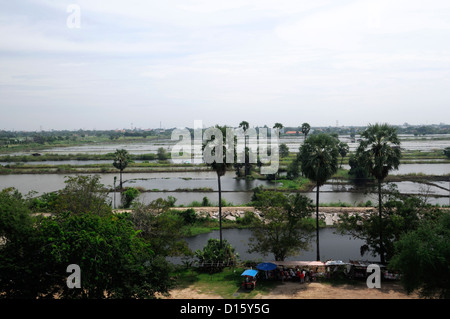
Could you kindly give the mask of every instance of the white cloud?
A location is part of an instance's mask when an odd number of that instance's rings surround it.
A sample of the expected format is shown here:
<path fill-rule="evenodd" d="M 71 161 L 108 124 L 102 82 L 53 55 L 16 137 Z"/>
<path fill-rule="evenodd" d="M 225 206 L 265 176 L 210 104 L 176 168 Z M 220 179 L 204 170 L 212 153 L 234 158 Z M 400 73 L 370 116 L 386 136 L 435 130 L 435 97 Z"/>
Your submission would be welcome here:
<path fill-rule="evenodd" d="M 68 2 L 44 0 L 27 2 L 29 7 L 10 2 L 0 14 L 0 54 L 0 104 L 22 110 L 45 108 L 58 109 L 58 105 L 64 105 L 64 111 L 76 115 L 77 106 L 98 116 L 108 109 L 112 120 L 121 121 L 114 114 L 124 106 L 136 113 L 142 112 L 142 118 L 162 118 L 166 123 L 173 121 L 174 125 L 191 125 L 182 121 L 203 113 L 204 123 L 216 121 L 217 108 L 224 109 L 223 121 L 232 121 L 238 115 L 263 125 L 275 119 L 294 125 L 298 118 L 320 125 L 345 118 L 355 124 L 366 124 L 365 115 L 389 105 L 388 110 L 405 110 L 405 104 L 416 110 L 432 94 L 425 113 L 415 115 L 420 120 L 430 115 L 430 120 L 450 97 L 447 89 L 450 70 L 450 44 L 446 39 L 450 37 L 450 4 L 444 1 L 365 0 L 359 1 L 232 0 L 228 1 L 199 0 L 149 1 L 118 1 L 76 0 L 81 9 L 81 29 L 68 29 L 66 23 Z M 441 121 L 442 111 L 436 121 Z M 400 115 L 397 120 L 404 123 Z"/>

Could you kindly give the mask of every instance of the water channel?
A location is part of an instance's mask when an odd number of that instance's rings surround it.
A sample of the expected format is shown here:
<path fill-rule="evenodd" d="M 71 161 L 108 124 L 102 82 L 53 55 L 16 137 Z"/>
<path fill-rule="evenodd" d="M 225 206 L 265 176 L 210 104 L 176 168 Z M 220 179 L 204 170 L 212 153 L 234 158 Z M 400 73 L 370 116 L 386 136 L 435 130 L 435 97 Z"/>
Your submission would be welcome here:
<path fill-rule="evenodd" d="M 217 187 L 217 178 L 214 172 L 204 171 L 200 172 L 171 172 L 139 173 L 123 173 L 124 186 L 137 187 L 153 191 L 141 193 L 139 200 L 145 203 L 160 197 L 165 198 L 169 196 L 177 198 L 176 205 L 187 205 L 195 201 L 202 201 L 203 197 L 208 197 L 213 204 L 218 202 Z M 0 176 L 0 189 L 14 187 L 24 194 L 34 190 L 39 195 L 65 188 L 65 174 L 17 174 Z M 365 189 L 359 190 L 350 184 L 340 185 L 326 184 L 320 188 L 320 203 L 333 203 L 340 202 L 355 205 L 371 201 L 376 205 L 378 196 L 370 190 Z M 279 184 L 261 180 L 236 180 L 233 172 L 229 171 L 221 178 L 223 197 L 226 201 L 235 205 L 247 204 L 251 199 L 253 187 L 261 186 L 272 187 Z M 450 186 L 447 180 L 432 182 L 436 186 L 425 184 L 409 182 L 397 182 L 398 189 L 401 193 L 424 194 L 429 195 L 429 202 L 433 204 L 449 205 L 448 195 Z M 112 188 L 114 183 L 114 178 L 119 174 L 109 173 L 99 174 L 101 183 Z M 315 202 L 315 190 L 303 193 Z M 427 167 L 442 164 L 420 164 Z M 116 195 L 116 208 L 119 203 Z M 443 197 L 435 197 L 431 195 L 440 195 Z M 111 198 L 115 197 L 111 193 Z M 188 191 L 193 189 L 197 191 Z M 118 178 L 116 184 L 118 186 Z"/>
<path fill-rule="evenodd" d="M 188 205 L 194 201 L 201 202 L 205 196 L 214 204 L 218 203 L 217 184 L 217 175 L 213 172 L 131 173 L 123 173 L 124 186 L 137 187 L 152 191 L 142 193 L 138 199 L 146 204 L 157 198 L 167 198 L 171 196 L 177 198 L 176 205 Z M 368 255 L 360 256 L 360 246 L 364 244 L 361 240 L 353 239 L 352 237 L 335 234 L 332 228 L 320 229 L 321 259 L 339 259 L 345 261 L 352 259 L 366 259 L 375 260 L 379 258 Z M 64 188 L 65 174 L 17 174 L 17 175 L 0 175 L 0 190 L 7 187 L 14 187 L 24 194 L 34 190 L 39 195 Z M 160 147 L 170 148 L 173 142 L 167 141 L 160 141 L 151 143 L 114 145 L 81 146 L 38 151 L 44 153 L 74 154 L 79 153 L 101 154 L 114 152 L 118 148 L 125 148 L 132 154 L 154 153 Z M 327 184 L 320 188 L 320 203 L 333 203 L 340 202 L 356 205 L 370 200 L 375 206 L 377 202 L 377 194 L 366 190 L 355 190 L 352 185 L 343 185 Z M 243 205 L 249 203 L 253 193 L 252 189 L 258 186 L 275 186 L 271 182 L 256 180 L 251 181 L 241 180 L 236 180 L 234 172 L 228 172 L 221 180 L 223 193 L 222 197 L 229 203 L 236 205 Z M 428 201 L 433 204 L 449 205 L 449 194 L 450 184 L 448 180 L 432 181 L 433 185 L 410 182 L 402 182 L 396 183 L 400 192 L 418 194 L 429 194 Z M 236 249 L 242 260 L 273 260 L 273 256 L 263 256 L 259 254 L 247 252 L 251 230 L 245 229 L 225 229 L 222 234 Z M 399 170 L 391 172 L 392 175 L 400 174 L 421 173 L 435 175 L 441 175 L 450 173 L 450 163 L 434 163 L 430 162 L 426 164 L 401 164 Z M 402 144 L 403 148 L 410 149 L 427 150 L 446 147 L 450 146 L 450 140 L 435 141 L 425 140 L 410 141 L 406 139 Z M 215 231 L 186 239 L 191 250 L 202 249 L 209 238 L 218 238 L 218 232 Z M 112 161 L 42 161 L 41 164 L 60 165 L 68 164 L 73 165 L 106 164 Z M 312 260 L 316 258 L 315 243 L 313 239 L 310 250 L 301 252 L 296 256 L 292 256 L 287 260 Z M 303 141 L 302 137 L 282 138 L 281 143 L 287 143 L 291 151 L 297 151 Z M 101 183 L 112 188 L 116 176 L 118 181 L 118 173 L 99 174 Z M 315 191 L 303 193 L 315 202 Z M 120 196 L 115 196 L 111 192 L 110 199 L 116 198 L 115 207 L 120 204 Z M 212 189 L 212 191 L 180 191 L 184 189 L 203 189 Z M 342 137 L 341 140 L 349 142 L 349 137 Z M 350 143 L 351 149 L 356 147 L 357 143 Z M 39 164 L 39 162 L 29 162 L 26 164 Z M 0 165 L 7 165 L 12 163 L 0 163 Z M 443 197 L 435 197 L 431 195 L 440 195 Z"/>
<path fill-rule="evenodd" d="M 49 153 L 58 154 L 100 154 L 113 153 L 118 149 L 125 149 L 131 154 L 137 154 L 156 153 L 158 148 L 162 147 L 168 151 L 179 141 L 173 141 L 169 139 L 145 141 L 139 143 L 105 144 L 94 144 L 77 146 L 53 148 L 36 151 L 32 150 L 25 152 L 17 152 L 9 154 L 11 155 L 29 155 L 36 152 L 43 154 Z M 413 135 L 405 135 L 399 134 L 402 150 L 409 150 L 430 151 L 436 149 L 441 150 L 450 146 L 450 134 L 436 134 L 418 138 Z M 299 147 L 303 144 L 304 140 L 303 136 L 282 136 L 279 140 L 279 144 L 285 143 L 291 152 L 298 152 Z M 348 144 L 351 151 L 355 151 L 359 144 L 358 140 L 359 136 L 355 136 L 355 142 L 347 135 L 340 135 L 339 140 Z M 257 139 L 253 138 L 248 138 L 249 148 L 257 149 Z"/>
<path fill-rule="evenodd" d="M 325 260 L 330 259 L 346 261 L 351 260 L 379 260 L 378 255 L 373 256 L 367 252 L 361 256 L 360 251 L 360 247 L 366 243 L 360 239 L 356 239 L 351 236 L 337 234 L 335 228 L 324 228 L 319 230 L 320 248 L 320 254 L 321 260 Z M 235 249 L 242 261 L 249 260 L 274 261 L 273 253 L 266 256 L 259 253 L 249 253 L 249 240 L 253 232 L 249 229 L 225 229 L 222 231 L 223 239 L 227 240 Z M 186 239 L 190 249 L 194 251 L 198 249 L 202 250 L 210 238 L 219 239 L 219 231 L 212 232 L 198 235 Z M 310 261 L 316 259 L 316 241 L 314 236 L 309 245 L 309 250 L 300 252 L 293 256 L 286 258 L 286 260 L 299 260 Z M 173 263 L 181 263 L 181 258 L 170 258 Z"/>

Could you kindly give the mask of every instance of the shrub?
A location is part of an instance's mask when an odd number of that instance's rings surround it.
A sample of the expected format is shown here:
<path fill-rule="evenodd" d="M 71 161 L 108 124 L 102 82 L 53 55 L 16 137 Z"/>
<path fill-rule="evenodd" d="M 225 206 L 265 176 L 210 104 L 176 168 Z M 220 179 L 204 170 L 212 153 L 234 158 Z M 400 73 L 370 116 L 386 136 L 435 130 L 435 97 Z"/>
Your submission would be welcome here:
<path fill-rule="evenodd" d="M 122 193 L 122 196 L 123 208 L 129 208 L 131 205 L 134 199 L 135 199 L 139 196 L 140 192 L 135 188 L 130 188 L 132 187 L 128 188 Z"/>
<path fill-rule="evenodd" d="M 200 265 L 200 270 L 205 270 L 211 272 L 215 272 L 222 271 L 226 266 L 230 266 L 235 264 L 238 256 L 237 255 L 234 248 L 225 240 L 222 241 L 222 248 L 220 245 L 220 240 L 216 239 L 209 239 L 206 246 L 201 250 L 197 250 L 195 253 L 196 258 L 197 258 Z"/>
<path fill-rule="evenodd" d="M 190 208 L 180 212 L 181 217 L 182 217 L 185 224 L 193 224 L 197 219 L 197 215 L 194 209 Z"/>

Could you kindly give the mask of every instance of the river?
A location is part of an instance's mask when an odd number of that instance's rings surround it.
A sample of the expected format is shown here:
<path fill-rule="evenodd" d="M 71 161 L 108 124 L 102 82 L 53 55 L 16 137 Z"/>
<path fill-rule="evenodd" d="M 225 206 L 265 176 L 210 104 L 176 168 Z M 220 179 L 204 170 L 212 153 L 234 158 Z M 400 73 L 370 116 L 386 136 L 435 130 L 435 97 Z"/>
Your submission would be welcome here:
<path fill-rule="evenodd" d="M 362 240 L 353 238 L 352 236 L 336 234 L 334 228 L 323 228 L 319 230 L 320 248 L 320 257 L 322 261 L 330 259 L 346 261 L 351 260 L 379 260 L 378 256 L 373 256 L 367 253 L 361 256 L 360 251 L 360 247 L 366 243 Z M 251 229 L 223 229 L 222 232 L 223 239 L 226 239 L 235 249 L 242 261 L 249 260 L 274 261 L 273 253 L 266 256 L 259 253 L 248 253 L 249 245 L 249 239 L 252 235 Z M 219 231 L 212 231 L 212 232 L 186 238 L 189 248 L 194 251 L 198 249 L 202 250 L 210 238 L 219 238 Z M 294 256 L 290 256 L 285 260 L 298 260 L 309 261 L 316 260 L 316 242 L 315 237 L 310 243 L 310 249 L 306 251 L 302 251 Z M 181 263 L 181 258 L 171 258 L 170 260 L 175 263 Z"/>

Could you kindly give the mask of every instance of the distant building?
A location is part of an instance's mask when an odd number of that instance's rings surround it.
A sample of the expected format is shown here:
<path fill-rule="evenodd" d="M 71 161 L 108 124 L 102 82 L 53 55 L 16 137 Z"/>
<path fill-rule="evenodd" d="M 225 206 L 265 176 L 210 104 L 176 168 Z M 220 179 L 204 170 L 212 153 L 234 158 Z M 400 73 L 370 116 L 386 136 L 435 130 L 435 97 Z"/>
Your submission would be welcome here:
<path fill-rule="evenodd" d="M 288 131 L 284 133 L 288 135 L 293 135 L 297 134 L 297 131 Z M 299 133 L 301 133 L 300 131 Z"/>

